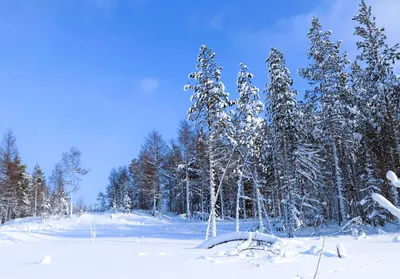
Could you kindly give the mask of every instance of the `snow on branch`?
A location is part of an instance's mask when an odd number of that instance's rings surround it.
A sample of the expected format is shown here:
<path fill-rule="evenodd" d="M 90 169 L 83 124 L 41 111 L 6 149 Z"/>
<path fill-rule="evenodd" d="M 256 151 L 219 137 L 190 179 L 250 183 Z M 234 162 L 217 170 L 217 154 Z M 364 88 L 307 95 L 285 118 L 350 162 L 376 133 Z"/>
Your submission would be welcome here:
<path fill-rule="evenodd" d="M 400 209 L 396 208 L 393 204 L 381 195 L 376 193 L 375 192 L 372 196 L 373 200 L 374 200 L 380 204 L 380 206 L 381 206 L 386 209 L 390 212 L 395 216 L 400 219 Z"/>
<path fill-rule="evenodd" d="M 388 171 L 386 175 L 386 178 L 391 181 L 391 182 L 395 187 L 400 188 L 400 181 L 397 176 L 393 171 Z"/>
<path fill-rule="evenodd" d="M 372 194 L 372 199 L 378 203 L 382 207 L 386 209 L 390 212 L 395 216 L 400 219 L 400 210 L 384 197 L 382 195 L 375 193 Z M 386 174 L 386 178 L 391 181 L 391 182 L 395 187 L 400 188 L 400 182 L 396 174 L 392 171 L 388 171 Z"/>
<path fill-rule="evenodd" d="M 198 249 L 210 249 L 218 245 L 230 242 L 239 241 L 258 241 L 270 243 L 272 244 L 277 243 L 284 245 L 285 241 L 275 236 L 267 234 L 251 232 L 233 232 L 225 234 L 209 239 L 197 246 Z"/>

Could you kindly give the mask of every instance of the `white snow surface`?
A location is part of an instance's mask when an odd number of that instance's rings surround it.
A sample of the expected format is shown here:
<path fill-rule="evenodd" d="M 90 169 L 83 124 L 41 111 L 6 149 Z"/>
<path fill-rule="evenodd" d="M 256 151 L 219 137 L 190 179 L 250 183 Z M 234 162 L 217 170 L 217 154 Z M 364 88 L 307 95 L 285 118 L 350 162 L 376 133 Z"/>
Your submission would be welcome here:
<path fill-rule="evenodd" d="M 323 239 L 312 237 L 301 237 L 293 239 L 284 239 L 285 247 L 276 246 L 282 250 L 281 256 L 266 256 L 262 253 L 243 253 L 239 251 L 240 243 L 233 242 L 220 245 L 210 249 L 194 249 L 204 242 L 206 223 L 201 221 L 190 221 L 171 214 L 158 218 L 151 217 L 145 212 L 136 212 L 129 214 L 88 214 L 73 218 L 41 220 L 37 218 L 18 219 L 0 226 L 0 279 L 38 278 L 42 279 L 131 278 L 141 277 L 170 279 L 185 278 L 195 279 L 214 278 L 313 278 Z M 400 234 L 398 233 L 370 234 L 361 240 L 351 236 L 326 237 L 317 279 L 338 278 L 344 279 L 365 278 L 396 278 L 398 259 L 400 254 L 399 245 L 392 240 Z M 218 221 L 218 237 L 224 238 L 235 229 L 235 221 Z M 346 258 L 338 258 L 336 252 L 338 242 L 350 252 Z M 257 226 L 257 220 L 241 221 L 241 228 L 246 231 Z M 253 239 L 256 234 L 244 233 Z M 277 240 L 274 236 L 267 236 Z"/>
<path fill-rule="evenodd" d="M 50 264 L 51 262 L 51 256 L 49 255 L 45 255 L 41 261 L 40 264 Z"/>

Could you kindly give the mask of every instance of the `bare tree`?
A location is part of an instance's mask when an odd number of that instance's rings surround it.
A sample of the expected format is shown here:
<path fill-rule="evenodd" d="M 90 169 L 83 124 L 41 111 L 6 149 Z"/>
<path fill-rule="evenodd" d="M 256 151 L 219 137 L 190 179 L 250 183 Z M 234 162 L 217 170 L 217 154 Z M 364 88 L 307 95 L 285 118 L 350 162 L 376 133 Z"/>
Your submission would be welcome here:
<path fill-rule="evenodd" d="M 89 170 L 81 167 L 81 152 L 73 146 L 68 152 L 63 153 L 62 162 L 63 170 L 66 180 L 66 184 L 70 186 L 69 192 L 70 196 L 70 213 L 71 219 L 73 214 L 73 195 L 79 188 L 79 183 L 82 179 L 82 176 L 86 175 Z"/>

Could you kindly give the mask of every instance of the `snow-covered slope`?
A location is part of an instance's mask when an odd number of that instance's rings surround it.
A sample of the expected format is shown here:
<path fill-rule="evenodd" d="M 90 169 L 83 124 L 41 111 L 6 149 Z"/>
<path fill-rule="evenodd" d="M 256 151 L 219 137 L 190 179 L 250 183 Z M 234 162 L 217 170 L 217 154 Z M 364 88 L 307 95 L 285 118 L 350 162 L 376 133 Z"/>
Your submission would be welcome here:
<path fill-rule="evenodd" d="M 134 278 L 142 275 L 148 278 L 236 278 L 259 277 L 282 278 L 312 278 L 321 250 L 322 240 L 315 238 L 299 238 L 285 241 L 285 245 L 278 247 L 281 252 L 279 257 L 258 251 L 254 253 L 242 248 L 249 248 L 243 243 L 230 242 L 210 249 L 194 249 L 203 242 L 206 225 L 204 222 L 192 222 L 173 216 L 165 216 L 161 218 L 154 218 L 143 212 L 136 212 L 131 214 L 89 214 L 71 219 L 51 219 L 43 222 L 36 218 L 19 219 L 0 226 L 0 278 L 53 278 Z M 348 236 L 332 237 L 325 238 L 325 246 L 322 256 L 318 278 L 396 278 L 396 263 L 400 253 L 400 243 L 392 241 L 399 234 L 382 234 L 356 238 Z M 234 231 L 234 222 L 218 223 L 219 235 Z M 346 258 L 337 258 L 337 247 L 346 251 Z M 242 227 L 249 228 L 254 226 L 254 221 L 247 221 Z"/>

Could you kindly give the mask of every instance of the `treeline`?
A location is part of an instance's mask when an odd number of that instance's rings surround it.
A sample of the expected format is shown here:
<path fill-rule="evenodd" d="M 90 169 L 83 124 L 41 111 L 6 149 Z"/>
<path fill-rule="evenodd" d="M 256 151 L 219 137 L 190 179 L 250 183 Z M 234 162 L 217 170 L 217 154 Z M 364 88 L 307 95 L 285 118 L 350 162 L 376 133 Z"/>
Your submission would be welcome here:
<path fill-rule="evenodd" d="M 297 71 L 309 84 L 302 101 L 297 101 L 297 92 L 282 52 L 272 47 L 266 62 L 268 74 L 265 89 L 260 97 L 259 90 L 252 82 L 253 74 L 241 63 L 237 81 L 238 100 L 230 99 L 221 78 L 223 69 L 216 61 L 216 54 L 206 46 L 201 47 L 197 60 L 196 71 L 188 75 L 191 81 L 184 89 L 192 92 L 192 103 L 187 116 L 194 126 L 185 121 L 181 123 L 176 140 L 166 143 L 157 131 L 151 132 L 146 139 L 137 158 L 133 159 L 129 166 L 112 171 L 106 193 L 100 193 L 99 197 L 104 209 L 108 208 L 129 210 L 133 208 L 150 209 L 155 216 L 165 210 L 183 214 L 190 218 L 205 217 L 210 221 L 206 234 L 216 236 L 216 219 L 233 218 L 237 220 L 236 230 L 240 229 L 239 219 L 254 217 L 258 219 L 260 230 L 272 230 L 273 226 L 287 231 L 289 237 L 294 236 L 296 230 L 303 226 L 319 226 L 325 222 L 334 221 L 343 224 L 354 217 L 360 216 L 364 222 L 374 225 L 382 225 L 393 218 L 370 198 L 374 192 L 380 193 L 399 206 L 399 191 L 383 179 L 388 169 L 400 173 L 400 78 L 394 72 L 394 62 L 400 58 L 399 45 L 388 46 L 384 28 L 378 27 L 370 7 L 362 0 L 358 14 L 353 19 L 357 24 L 354 34 L 358 39 L 356 61 L 350 61 L 341 47 L 341 41 L 332 41 L 331 32 L 323 28 L 318 18 L 313 18 L 308 35 L 310 45 L 307 53 L 310 63 Z"/>
<path fill-rule="evenodd" d="M 50 214 L 57 215 L 66 215 L 85 210 L 82 199 L 77 201 L 74 207 L 72 201 L 72 194 L 76 192 L 81 175 L 86 174 L 87 170 L 80 168 L 80 151 L 75 148 L 72 148 L 63 154 L 62 159 L 55 167 L 48 182 L 44 173 L 38 163 L 34 168 L 32 174 L 27 173 L 27 165 L 22 163 L 16 144 L 16 138 L 12 131 L 7 131 L 4 136 L 0 148 L 0 224 L 12 219 L 33 216 L 47 218 Z"/>

